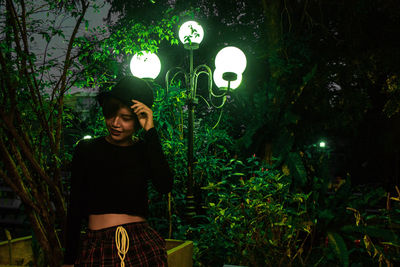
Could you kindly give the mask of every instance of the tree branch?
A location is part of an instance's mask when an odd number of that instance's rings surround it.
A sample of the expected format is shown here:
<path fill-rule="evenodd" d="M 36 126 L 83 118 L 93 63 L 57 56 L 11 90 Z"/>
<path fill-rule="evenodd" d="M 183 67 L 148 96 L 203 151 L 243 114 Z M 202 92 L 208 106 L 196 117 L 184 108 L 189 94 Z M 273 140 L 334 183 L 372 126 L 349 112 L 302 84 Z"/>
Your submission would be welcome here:
<path fill-rule="evenodd" d="M 29 148 L 25 143 L 18 133 L 14 126 L 6 115 L 0 110 L 0 117 L 2 117 L 7 128 L 7 129 L 11 134 L 17 142 L 25 156 L 32 165 L 33 169 L 37 172 L 39 176 L 41 176 L 54 191 L 56 201 L 61 204 L 64 209 L 65 209 L 65 204 L 63 200 L 63 197 L 60 190 L 56 185 L 54 182 L 40 166 Z"/>
<path fill-rule="evenodd" d="M 67 72 L 71 65 L 71 55 L 73 44 L 74 41 L 79 28 L 89 6 L 89 3 L 86 4 L 84 0 L 81 0 L 82 7 L 82 11 L 81 14 L 76 23 L 68 45 L 67 52 L 65 59 L 64 69 L 59 81 L 60 82 L 61 80 L 61 86 L 59 90 L 60 94 L 58 109 L 58 114 L 62 114 L 63 110 L 63 97 L 60 97 L 65 94 L 66 80 Z M 57 120 L 56 137 L 56 144 L 58 145 L 57 150 L 58 152 L 61 136 L 62 120 L 62 116 L 58 116 Z M 57 86 L 55 89 L 56 90 Z"/>
<path fill-rule="evenodd" d="M 29 56 L 29 48 L 26 35 L 24 29 L 18 19 L 18 16 L 12 1 L 11 0 L 7 0 L 10 14 L 11 14 L 10 19 L 14 32 L 14 41 L 17 47 L 16 51 L 18 56 L 22 59 L 21 66 L 22 71 L 21 76 L 25 77 L 28 86 L 30 90 L 31 96 L 34 103 L 33 109 L 35 113 L 46 132 L 49 139 L 51 149 L 55 154 L 54 138 L 52 134 L 52 129 L 50 128 L 45 115 L 41 95 L 37 83 L 35 76 L 32 74 L 35 73 L 33 67 L 34 65 L 31 58 Z M 24 45 L 24 53 L 22 50 L 18 36 L 20 32 L 23 43 Z M 32 75 L 28 71 L 27 56 L 28 57 L 29 65 Z M 14 109 L 17 107 L 16 103 L 14 103 L 10 106 Z M 15 91 L 13 86 L 8 89 Z M 31 77 L 34 80 L 32 85 Z M 20 2 L 24 5 L 23 1 Z M 37 105 L 40 108 L 36 108 Z M 18 28 L 20 29 L 18 32 Z"/>
<path fill-rule="evenodd" d="M 38 207 L 40 207 L 48 209 L 46 203 L 49 203 L 49 199 L 47 194 L 46 199 L 47 202 L 45 202 L 43 197 L 40 194 L 39 196 L 38 187 L 40 187 L 40 182 L 35 184 L 24 161 L 23 160 L 20 153 L 16 147 L 14 142 L 10 139 L 9 141 L 11 148 L 12 153 L 17 161 L 18 165 L 21 169 L 22 173 L 28 182 L 31 191 L 33 195 L 27 193 L 27 194 L 32 201 L 32 202 L 36 201 L 38 203 Z M 47 193 L 42 190 L 42 195 Z"/>
<path fill-rule="evenodd" d="M 0 152 L 2 155 L 3 161 L 8 172 L 14 177 L 14 181 L 5 173 L 0 169 L 0 175 L 21 198 L 24 203 L 25 204 L 31 207 L 40 214 L 42 213 L 40 209 L 32 200 L 29 196 L 29 193 L 22 182 L 22 179 L 18 171 L 14 161 L 12 160 L 11 156 L 8 152 L 2 138 L 0 138 Z"/>

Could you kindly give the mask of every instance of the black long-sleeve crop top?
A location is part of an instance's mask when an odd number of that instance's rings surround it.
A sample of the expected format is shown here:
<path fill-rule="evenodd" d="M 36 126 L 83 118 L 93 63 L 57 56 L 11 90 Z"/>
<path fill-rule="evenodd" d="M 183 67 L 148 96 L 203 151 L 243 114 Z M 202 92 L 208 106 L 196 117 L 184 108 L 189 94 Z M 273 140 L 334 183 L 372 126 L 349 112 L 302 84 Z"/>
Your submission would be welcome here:
<path fill-rule="evenodd" d="M 171 191 L 173 182 L 173 176 L 162 150 L 157 132 L 153 127 L 145 133 L 144 138 L 130 146 L 119 146 L 111 144 L 103 137 L 90 140 L 83 140 L 79 142 L 75 149 L 72 162 L 71 188 L 67 219 L 67 225 L 64 264 L 73 264 L 77 256 L 82 220 L 92 214 L 120 213 L 146 217 L 148 212 L 147 187 L 149 179 L 159 193 L 167 193 Z"/>

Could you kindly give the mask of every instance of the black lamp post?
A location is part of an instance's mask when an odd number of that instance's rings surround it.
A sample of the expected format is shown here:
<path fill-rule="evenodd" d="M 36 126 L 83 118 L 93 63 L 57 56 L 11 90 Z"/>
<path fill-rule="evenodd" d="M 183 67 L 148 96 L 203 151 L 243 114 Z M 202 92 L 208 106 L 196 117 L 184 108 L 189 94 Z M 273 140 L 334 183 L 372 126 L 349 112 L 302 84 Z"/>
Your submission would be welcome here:
<path fill-rule="evenodd" d="M 205 63 L 194 68 L 193 63 L 193 51 L 198 49 L 204 35 L 202 27 L 196 21 L 189 21 L 180 26 L 179 37 L 185 48 L 190 54 L 190 60 L 189 73 L 180 67 L 175 67 L 167 71 L 165 79 L 166 83 L 166 92 L 162 101 L 168 96 L 168 90 L 170 85 L 179 74 L 184 76 L 187 93 L 187 97 L 186 102 L 188 106 L 188 132 L 187 136 L 188 142 L 188 152 L 187 150 L 188 166 L 187 188 L 186 199 L 187 203 L 186 210 L 186 216 L 189 221 L 196 215 L 193 191 L 194 183 L 193 175 L 194 163 L 194 113 L 195 107 L 198 103 L 197 92 L 197 84 L 198 78 L 202 73 L 208 77 L 208 89 L 210 97 L 210 104 L 216 108 L 221 108 L 225 103 L 227 94 L 232 90 L 239 86 L 242 78 L 242 74 L 246 66 L 246 58 L 243 52 L 239 49 L 235 47 L 227 47 L 221 50 L 217 55 L 215 61 L 216 68 L 213 75 L 211 70 Z M 161 64 L 157 56 L 154 54 L 142 51 L 141 55 L 137 54 L 133 56 L 131 63 L 131 71 L 133 75 L 142 78 L 153 79 L 157 77 L 161 68 Z M 213 78 L 217 86 L 224 91 L 222 94 L 217 94 L 212 90 Z M 211 98 L 222 98 L 222 103 L 218 106 L 214 105 Z"/>

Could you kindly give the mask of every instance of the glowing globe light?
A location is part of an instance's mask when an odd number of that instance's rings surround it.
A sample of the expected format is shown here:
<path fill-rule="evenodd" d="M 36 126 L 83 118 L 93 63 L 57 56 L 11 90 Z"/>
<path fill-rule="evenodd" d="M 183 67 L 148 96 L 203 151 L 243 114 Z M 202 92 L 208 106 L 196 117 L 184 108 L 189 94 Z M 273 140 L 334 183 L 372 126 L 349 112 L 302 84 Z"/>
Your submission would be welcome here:
<path fill-rule="evenodd" d="M 230 46 L 224 48 L 219 51 L 215 59 L 215 63 L 216 69 L 219 69 L 223 72 L 232 72 L 237 74 L 238 75 L 244 72 L 245 68 L 246 68 L 247 62 L 245 54 L 238 48 L 236 47 Z"/>
<path fill-rule="evenodd" d="M 131 60 L 130 64 L 130 68 L 131 72 L 135 77 L 142 78 L 146 78 L 155 79 L 158 75 L 160 73 L 161 67 L 161 63 L 157 55 L 153 53 L 145 51 L 141 51 L 142 55 L 139 55 L 139 53 L 135 54 L 134 55 Z"/>
<path fill-rule="evenodd" d="M 322 141 L 321 141 L 319 145 L 321 148 L 322 148 L 326 147 L 326 143 Z"/>
<path fill-rule="evenodd" d="M 86 140 L 87 139 L 91 139 L 93 137 L 89 135 L 86 135 L 82 138 Z"/>
<path fill-rule="evenodd" d="M 213 77 L 214 81 L 218 88 L 223 89 L 227 89 L 228 87 L 228 81 L 224 80 L 223 78 L 223 74 L 222 70 L 217 68 L 214 72 L 213 75 Z M 230 89 L 236 89 L 240 84 L 242 79 L 242 75 L 241 73 L 237 75 L 237 79 L 235 81 L 231 81 L 230 85 Z"/>
<path fill-rule="evenodd" d="M 179 33 L 179 37 L 180 41 L 184 44 L 190 44 L 190 42 L 196 44 L 200 44 L 203 39 L 204 35 L 204 33 L 203 29 L 200 24 L 199 24 L 195 21 L 188 21 L 186 22 L 180 26 Z"/>

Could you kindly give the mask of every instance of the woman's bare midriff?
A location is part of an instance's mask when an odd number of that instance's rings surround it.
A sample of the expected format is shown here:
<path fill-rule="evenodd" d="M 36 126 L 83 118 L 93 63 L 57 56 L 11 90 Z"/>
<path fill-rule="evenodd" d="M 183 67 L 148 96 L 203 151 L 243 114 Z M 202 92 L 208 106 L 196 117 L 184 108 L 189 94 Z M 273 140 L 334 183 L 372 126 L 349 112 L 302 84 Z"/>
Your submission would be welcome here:
<path fill-rule="evenodd" d="M 99 230 L 105 228 L 112 227 L 118 225 L 136 222 L 142 222 L 146 221 L 143 217 L 130 215 L 126 214 L 105 214 L 93 215 L 94 214 L 90 215 L 89 216 L 88 226 L 90 230 Z"/>

